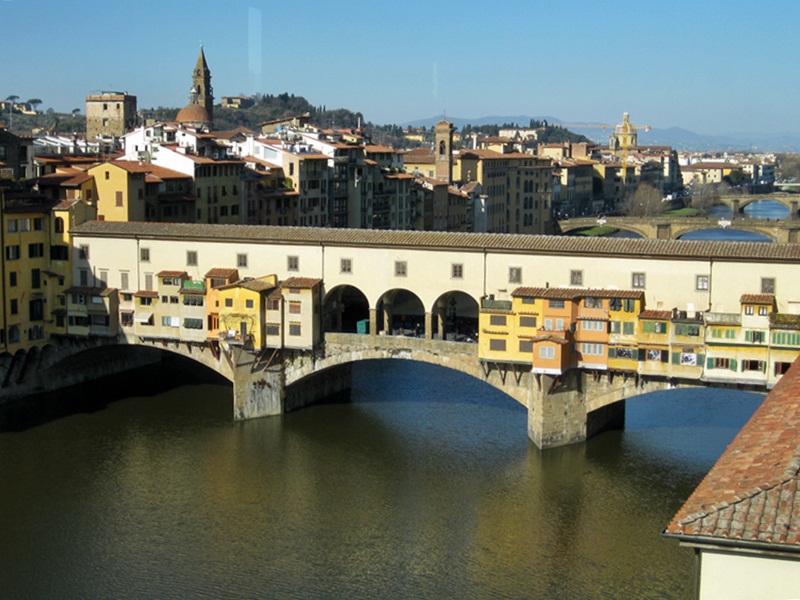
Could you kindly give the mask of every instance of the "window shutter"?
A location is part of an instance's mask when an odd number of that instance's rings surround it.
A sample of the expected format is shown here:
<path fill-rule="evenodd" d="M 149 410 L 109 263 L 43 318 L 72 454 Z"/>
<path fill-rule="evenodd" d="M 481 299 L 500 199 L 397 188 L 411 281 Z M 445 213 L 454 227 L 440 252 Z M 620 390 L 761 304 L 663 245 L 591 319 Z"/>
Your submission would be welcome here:
<path fill-rule="evenodd" d="M 672 355 L 672 364 L 675 365 L 680 365 L 681 356 L 680 352 L 674 352 Z"/>
<path fill-rule="evenodd" d="M 738 370 L 737 364 L 737 360 L 735 359 L 731 359 L 730 364 L 730 369 L 735 372 L 736 371 Z"/>
<path fill-rule="evenodd" d="M 614 347 L 609 347 L 608 352 L 608 357 L 611 358 L 616 358 L 616 348 Z"/>
<path fill-rule="evenodd" d="M 712 357 L 708 357 L 707 359 L 706 366 L 707 369 L 712 369 L 714 366 L 714 360 Z"/>

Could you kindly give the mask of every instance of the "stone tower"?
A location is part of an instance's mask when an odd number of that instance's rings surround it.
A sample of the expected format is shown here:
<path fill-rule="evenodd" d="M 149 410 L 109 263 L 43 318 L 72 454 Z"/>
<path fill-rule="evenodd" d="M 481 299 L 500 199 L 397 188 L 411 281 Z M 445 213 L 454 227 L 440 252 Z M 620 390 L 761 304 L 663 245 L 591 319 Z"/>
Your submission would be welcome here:
<path fill-rule="evenodd" d="M 192 91 L 197 100 L 196 103 L 203 107 L 208 114 L 209 120 L 213 120 L 213 88 L 211 84 L 211 74 L 205 58 L 202 46 L 201 46 L 199 55 L 196 66 L 193 73 L 192 84 Z"/>
<path fill-rule="evenodd" d="M 435 146 L 434 150 L 435 160 L 435 178 L 452 184 L 452 161 L 453 163 L 452 148 L 453 138 L 455 127 L 450 121 L 442 120 L 437 123 L 435 127 Z"/>

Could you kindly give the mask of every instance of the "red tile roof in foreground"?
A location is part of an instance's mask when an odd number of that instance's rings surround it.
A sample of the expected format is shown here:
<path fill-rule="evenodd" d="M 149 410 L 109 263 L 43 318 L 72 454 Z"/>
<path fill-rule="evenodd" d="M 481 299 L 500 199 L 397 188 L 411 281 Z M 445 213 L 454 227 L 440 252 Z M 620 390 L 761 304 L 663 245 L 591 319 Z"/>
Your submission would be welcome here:
<path fill-rule="evenodd" d="M 686 542 L 709 543 L 734 541 L 743 546 L 754 545 L 790 546 L 795 550 L 800 547 L 800 422 L 800 360 L 796 362 L 782 378 L 666 528 L 665 535 L 677 537 Z"/>

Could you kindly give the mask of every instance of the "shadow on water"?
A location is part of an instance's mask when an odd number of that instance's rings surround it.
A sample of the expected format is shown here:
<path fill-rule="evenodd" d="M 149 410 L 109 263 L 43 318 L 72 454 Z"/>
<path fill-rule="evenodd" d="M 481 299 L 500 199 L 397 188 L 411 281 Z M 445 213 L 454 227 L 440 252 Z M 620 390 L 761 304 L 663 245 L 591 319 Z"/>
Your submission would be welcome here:
<path fill-rule="evenodd" d="M 103 410 L 113 403 L 134 398 L 155 396 L 188 384 L 210 384 L 231 385 L 224 378 L 193 361 L 171 354 L 164 354 L 160 362 L 112 376 L 101 378 L 53 392 L 32 395 L 22 399 L 0 404 L 0 433 L 24 431 L 58 419 L 81 413 L 88 414 Z"/>

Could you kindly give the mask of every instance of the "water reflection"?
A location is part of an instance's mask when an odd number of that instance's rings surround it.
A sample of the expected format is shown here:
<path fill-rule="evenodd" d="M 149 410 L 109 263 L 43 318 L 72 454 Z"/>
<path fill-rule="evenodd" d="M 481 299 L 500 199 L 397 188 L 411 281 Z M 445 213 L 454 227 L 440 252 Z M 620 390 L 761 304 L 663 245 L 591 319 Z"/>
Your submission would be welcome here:
<path fill-rule="evenodd" d="M 541 452 L 526 440 L 527 410 L 496 390 L 466 376 L 424 364 L 384 360 L 356 365 L 352 403 L 323 405 L 274 418 L 232 424 L 229 386 L 152 371 L 149 378 L 171 376 L 176 387 L 166 392 L 125 397 L 136 390 L 118 378 L 99 409 L 0 434 L 0 470 L 6 484 L 0 502 L 0 580 L 5 597 L 57 597 L 484 598 L 690 598 L 693 556 L 658 534 L 759 402 L 750 394 L 723 390 L 675 391 L 630 399 L 625 431 L 610 432 L 583 444 Z"/>

